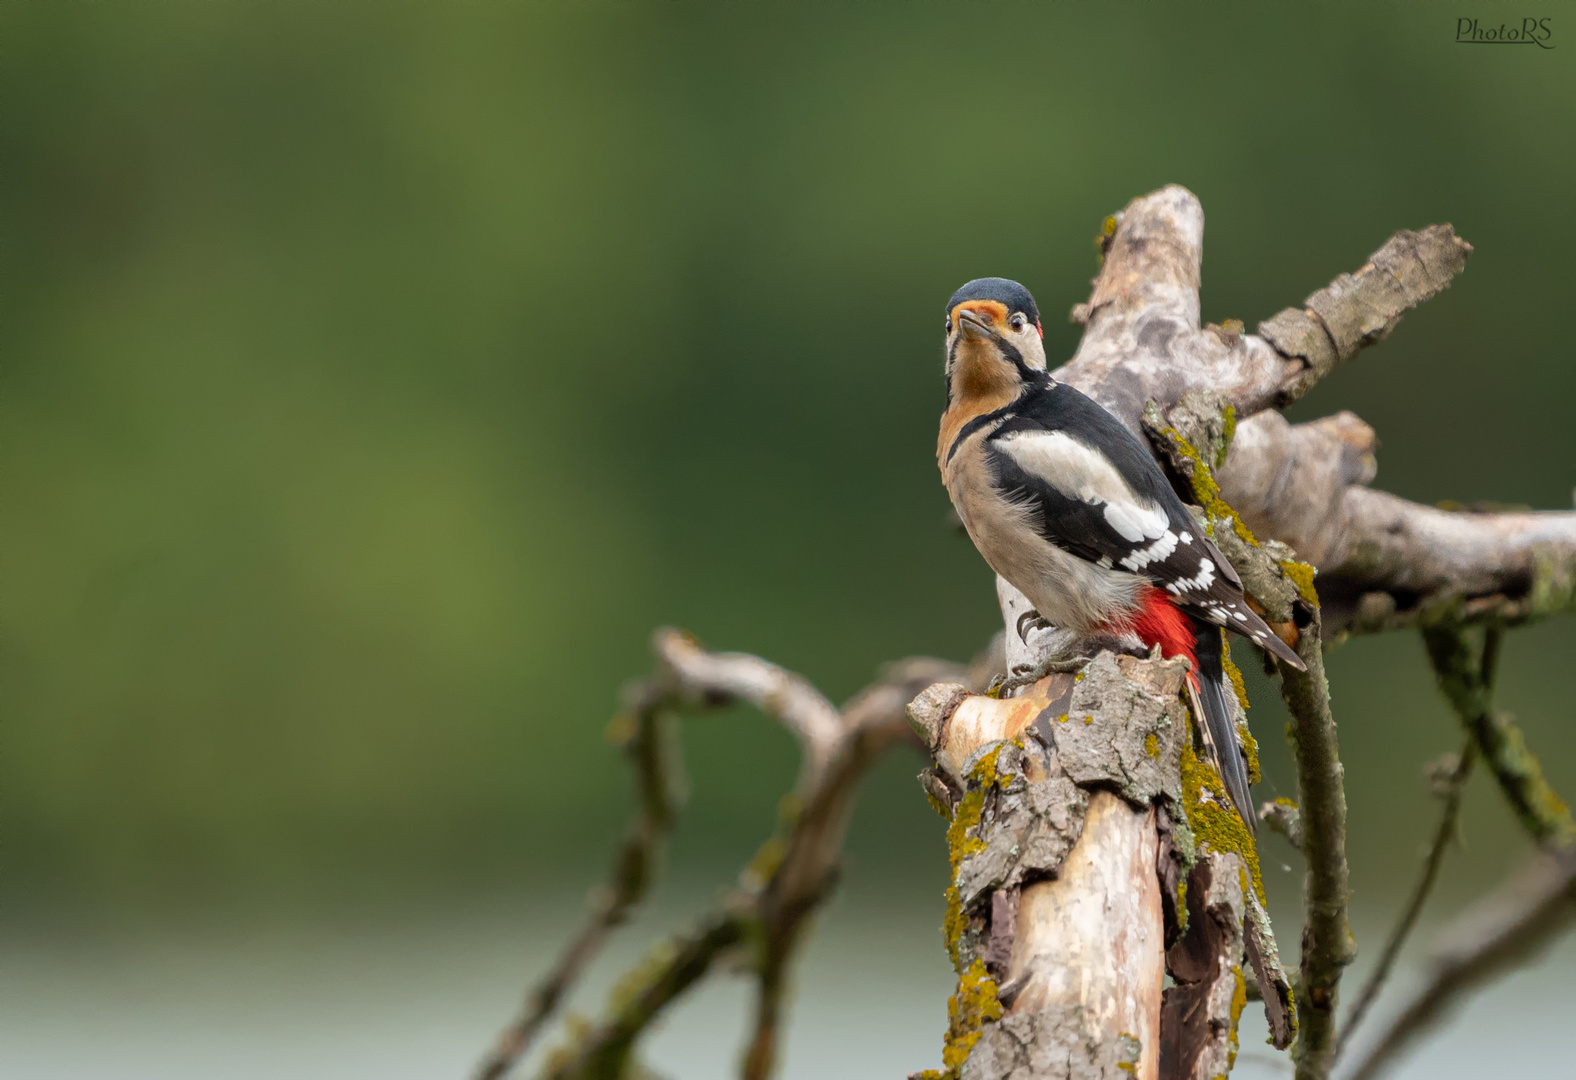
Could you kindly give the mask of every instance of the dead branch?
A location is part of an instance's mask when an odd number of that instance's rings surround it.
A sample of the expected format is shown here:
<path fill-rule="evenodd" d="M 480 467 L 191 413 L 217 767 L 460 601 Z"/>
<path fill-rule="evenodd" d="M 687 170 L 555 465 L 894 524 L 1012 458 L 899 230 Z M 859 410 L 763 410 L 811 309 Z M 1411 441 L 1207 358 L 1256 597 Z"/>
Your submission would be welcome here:
<path fill-rule="evenodd" d="M 1337 1060 L 1345 1052 L 1352 1035 L 1361 1024 L 1389 977 L 1420 916 L 1439 874 L 1447 848 L 1457 834 L 1459 813 L 1466 782 L 1476 759 L 1476 744 L 1469 741 L 1447 767 L 1441 795 L 1444 805 L 1418 881 L 1405 907 L 1388 937 L 1373 970 L 1364 984 L 1356 1002 L 1338 1035 L 1336 1047 Z"/>
<path fill-rule="evenodd" d="M 1180 767 L 1189 732 L 1181 702 L 1182 662 L 1100 654 L 1081 671 L 1052 674 L 1013 700 L 970 695 L 962 685 L 933 685 L 910 706 L 910 718 L 944 776 L 936 792 L 953 820 L 948 833 L 954 876 L 948 895 L 947 944 L 959 977 L 943 1059 L 945 1070 L 922 1076 L 1007 1077 L 1027 1065 L 1035 1076 L 1158 1076 L 1165 928 L 1156 819 L 1162 801 L 1180 810 L 1184 796 Z"/>
<path fill-rule="evenodd" d="M 585 922 L 550 971 L 529 994 L 519 1017 L 505 1029 L 475 1071 L 476 1080 L 496 1080 L 510 1071 L 526 1052 L 610 934 L 645 896 L 661 864 L 664 844 L 683 794 L 681 768 L 673 745 L 673 715 L 680 687 L 665 668 L 650 680 L 631 686 L 625 693 L 625 708 L 612 726 L 612 736 L 623 740 L 624 751 L 634 766 L 637 799 L 634 815 L 610 869 L 608 883 L 592 893 Z"/>
<path fill-rule="evenodd" d="M 1485 514 L 1435 509 L 1366 488 L 1375 476 L 1373 431 L 1350 413 L 1294 426 L 1273 412 L 1299 397 L 1346 359 L 1388 335 L 1406 310 L 1435 295 L 1463 268 L 1471 249 L 1447 224 L 1396 233 L 1361 267 L 1246 333 L 1236 320 L 1200 328 L 1199 291 L 1204 216 L 1196 196 L 1174 185 L 1135 200 L 1110 222 L 1104 263 L 1088 303 L 1073 310 L 1087 328 L 1075 358 L 1052 373 L 1098 400 L 1138 433 L 1148 401 L 1173 420 L 1178 404 L 1208 402 L 1217 424 L 1229 405 L 1236 432 L 1219 473 L 1220 493 L 1258 536 L 1283 541 L 1319 570 L 1327 636 L 1407 626 L 1442 605 L 1464 600 L 1468 619 L 1514 623 L 1576 608 L 1576 512 Z"/>
<path fill-rule="evenodd" d="M 1434 225 L 1418 232 L 1399 231 L 1353 275 L 1343 275 L 1308 298 L 1302 310 L 1288 308 L 1259 326 L 1259 335 L 1244 333 L 1240 322 L 1200 329 L 1199 297 L 1204 219 L 1197 196 L 1174 184 L 1133 201 L 1109 223 L 1103 265 L 1088 302 L 1073 308 L 1073 318 L 1087 327 L 1076 357 L 1053 374 L 1094 397 L 1135 429 L 1149 399 L 1167 409 L 1191 393 L 1221 394 L 1240 419 L 1290 404 L 1358 350 L 1387 336 L 1403 312 L 1437 294 L 1464 265 L 1471 248 L 1446 225 Z"/>
<path fill-rule="evenodd" d="M 658 632 L 653 649 L 672 674 L 680 695 L 690 704 L 712 705 L 742 700 L 782 723 L 799 740 L 812 784 L 829 759 L 843 731 L 838 711 L 808 680 L 752 655 L 737 653 L 714 654 L 704 651 L 685 635 L 671 630 Z"/>
<path fill-rule="evenodd" d="M 542 1075 L 545 1080 L 612 1080 L 625 1075 L 637 1038 L 663 1009 L 708 974 L 716 960 L 741 944 L 750 932 L 750 916 L 735 901 L 704 917 L 695 931 L 662 943 L 652 949 L 643 963 L 623 978 L 614 991 L 607 1016 L 574 1045 L 551 1053 Z"/>
<path fill-rule="evenodd" d="M 1540 856 L 1519 877 L 1461 919 L 1447 932 L 1435 956 L 1433 973 L 1423 991 L 1390 1026 L 1352 1074 L 1350 1080 L 1374 1080 L 1395 1058 L 1459 1005 L 1463 999 L 1493 979 L 1531 960 L 1576 920 L 1576 844 L 1562 848 L 1556 856 Z"/>
<path fill-rule="evenodd" d="M 1488 513 L 1423 506 L 1367 487 L 1377 472 L 1375 432 L 1352 413 L 1346 412 L 1295 426 L 1276 413 L 1264 413 L 1239 425 L 1219 478 L 1223 495 L 1254 533 L 1284 541 L 1317 568 L 1327 636 L 1338 639 L 1347 635 L 1410 627 L 1439 619 L 1512 625 L 1576 609 L 1576 513 L 1565 511 Z"/>
<path fill-rule="evenodd" d="M 1538 760 L 1526 746 L 1523 735 L 1510 717 L 1491 708 L 1492 675 L 1499 644 L 1499 631 L 1488 628 L 1481 660 L 1473 651 L 1466 631 L 1458 623 L 1427 626 L 1422 633 L 1441 688 L 1452 704 L 1519 820 L 1533 838 L 1543 844 L 1564 844 L 1576 837 L 1576 828 L 1567 805 L 1545 780 Z"/>
<path fill-rule="evenodd" d="M 904 707 L 919 690 L 940 678 L 963 679 L 982 686 L 990 677 L 988 662 L 970 671 L 941 661 L 917 658 L 890 665 L 881 678 L 838 711 L 805 679 L 750 654 L 711 654 L 679 631 L 660 630 L 653 639 L 658 673 L 632 695 L 634 718 L 660 718 L 679 708 L 718 707 L 737 701 L 751 703 L 783 723 L 799 740 L 804 766 L 778 835 L 766 843 L 719 906 L 702 918 L 694 931 L 657 946 L 615 989 L 606 1016 L 547 1057 L 543 1080 L 595 1080 L 622 1075 L 641 1033 L 670 1003 L 707 974 L 718 960 L 747 948 L 758 986 L 756 1016 L 742 1071 L 747 1080 L 763 1080 L 774 1068 L 785 978 L 806 920 L 825 900 L 835 882 L 843 838 L 859 781 L 882 751 L 908 736 Z M 486 1077 L 501 1076 L 516 1062 L 552 1008 L 540 1009 L 534 996 L 524 1024 L 512 1025 L 484 1065 Z M 573 942 L 550 979 L 554 1003 L 562 999 L 611 925 L 597 906 L 587 926 L 597 928 L 591 946 Z"/>
<path fill-rule="evenodd" d="M 1346 806 L 1343 785 L 1344 768 L 1339 760 L 1336 727 L 1330 709 L 1316 610 L 1298 645 L 1298 654 L 1309 667 L 1302 673 L 1280 664 L 1282 695 L 1291 713 L 1290 735 L 1296 753 L 1302 849 L 1308 868 L 1304 888 L 1305 923 L 1297 989 L 1299 1035 L 1295 1053 L 1297 1080 L 1321 1080 L 1329 1075 L 1335 1059 L 1335 1017 L 1341 973 L 1355 956 L 1355 944 L 1348 922 L 1349 885 L 1345 846 Z"/>

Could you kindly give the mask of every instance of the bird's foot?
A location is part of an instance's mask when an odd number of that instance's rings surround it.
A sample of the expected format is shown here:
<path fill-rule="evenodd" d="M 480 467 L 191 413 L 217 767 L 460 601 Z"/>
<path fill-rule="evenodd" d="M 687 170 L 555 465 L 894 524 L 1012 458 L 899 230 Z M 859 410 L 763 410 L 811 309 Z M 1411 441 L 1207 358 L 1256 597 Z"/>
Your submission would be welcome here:
<path fill-rule="evenodd" d="M 1005 676 L 999 675 L 995 677 L 986 692 L 990 696 L 999 698 L 1025 686 L 1031 685 L 1051 674 L 1079 672 L 1090 663 L 1091 658 L 1086 655 L 1048 659 L 1032 667 L 1021 669 Z"/>

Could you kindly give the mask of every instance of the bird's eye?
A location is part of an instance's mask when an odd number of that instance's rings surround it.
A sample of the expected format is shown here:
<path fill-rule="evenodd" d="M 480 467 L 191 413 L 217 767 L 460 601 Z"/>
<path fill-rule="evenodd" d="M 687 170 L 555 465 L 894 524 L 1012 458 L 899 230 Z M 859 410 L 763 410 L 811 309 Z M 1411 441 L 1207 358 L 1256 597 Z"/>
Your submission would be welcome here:
<path fill-rule="evenodd" d="M 1022 331 L 1025 325 L 1025 320 L 1022 315 L 1016 314 L 1011 317 L 1010 322 L 1011 329 L 1016 332 Z"/>
<path fill-rule="evenodd" d="M 945 319 L 944 332 L 946 334 L 950 334 L 952 327 L 952 321 L 950 316 Z"/>

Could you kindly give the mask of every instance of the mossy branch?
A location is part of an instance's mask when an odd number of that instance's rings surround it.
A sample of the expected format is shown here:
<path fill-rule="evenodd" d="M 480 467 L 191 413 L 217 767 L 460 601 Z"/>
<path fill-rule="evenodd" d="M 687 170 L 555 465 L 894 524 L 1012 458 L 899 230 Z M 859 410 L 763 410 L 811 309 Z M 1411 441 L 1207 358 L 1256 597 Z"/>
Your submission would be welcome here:
<path fill-rule="evenodd" d="M 737 701 L 753 704 L 788 728 L 800 742 L 803 765 L 794 793 L 784 800 L 777 833 L 765 843 L 721 904 L 701 919 L 695 931 L 658 945 L 617 985 L 603 1019 L 570 1032 L 566 1045 L 549 1054 L 541 1070 L 542 1080 L 609 1080 L 626 1075 L 638 1038 L 663 1009 L 707 975 L 719 959 L 745 951 L 758 982 L 756 1017 L 743 1068 L 744 1080 L 765 1080 L 775 1068 L 786 978 L 809 917 L 825 901 L 835 883 L 845 829 L 859 782 L 883 751 L 909 736 L 903 709 L 918 691 L 940 679 L 966 679 L 982 686 L 990 674 L 981 663 L 972 671 L 938 660 L 915 658 L 890 665 L 879 680 L 838 710 L 803 678 L 752 655 L 709 653 L 680 631 L 660 630 L 654 637 L 655 675 L 630 690 L 626 709 L 614 726 L 636 764 L 638 804 L 635 820 L 615 862 L 610 886 L 595 895 L 585 926 L 478 1069 L 477 1080 L 497 1080 L 519 1061 L 610 932 L 649 889 L 681 789 L 676 755 L 669 748 L 679 710 L 717 708 Z"/>
<path fill-rule="evenodd" d="M 1330 707 L 1319 632 L 1319 615 L 1316 608 L 1297 645 L 1298 655 L 1308 667 L 1303 673 L 1280 664 L 1282 695 L 1292 716 L 1288 729 L 1296 757 L 1302 849 L 1308 867 L 1304 887 L 1305 923 L 1296 994 L 1299 1029 L 1294 1051 L 1297 1080 L 1326 1080 L 1335 1062 L 1335 1017 L 1341 974 L 1355 956 L 1355 942 L 1348 923 L 1349 882 L 1345 850 L 1346 808 L 1343 767 L 1339 759 L 1337 731 Z"/>
<path fill-rule="evenodd" d="M 684 794 L 681 759 L 676 743 L 674 708 L 679 704 L 679 687 L 665 670 L 650 680 L 628 687 L 624 709 L 610 725 L 609 736 L 620 744 L 633 766 L 637 798 L 635 813 L 612 864 L 607 883 L 592 894 L 584 922 L 549 973 L 530 991 L 519 1016 L 503 1031 L 475 1071 L 476 1080 L 496 1080 L 509 1072 L 528 1050 L 611 933 L 646 895 L 662 864 L 666 838 Z"/>
<path fill-rule="evenodd" d="M 614 990 L 609 1016 L 572 1047 L 552 1053 L 542 1074 L 543 1080 L 620 1080 L 625 1076 L 637 1038 L 663 1009 L 704 977 L 718 958 L 741 943 L 749 932 L 751 919 L 746 911 L 722 910 L 706 916 L 696 931 L 655 947 L 644 963 L 625 976 Z"/>
<path fill-rule="evenodd" d="M 1338 1036 L 1336 1050 L 1337 1058 L 1344 1053 L 1354 1032 L 1358 1029 L 1387 981 L 1399 956 L 1414 928 L 1437 879 L 1450 843 L 1456 838 L 1462 797 L 1477 756 L 1476 742 L 1468 740 L 1446 769 L 1440 794 L 1444 804 L 1421 874 L 1408 902 L 1387 940 L 1373 971 L 1365 982 L 1357 1000 Z"/>
<path fill-rule="evenodd" d="M 1523 735 L 1510 716 L 1492 709 L 1490 694 L 1500 631 L 1488 628 L 1482 657 L 1473 650 L 1468 630 L 1455 622 L 1443 622 L 1424 628 L 1423 637 L 1441 689 L 1451 703 L 1521 824 L 1535 840 L 1544 845 L 1562 845 L 1576 839 L 1576 826 L 1567 805 L 1546 781 L 1537 758 L 1527 747 Z"/>

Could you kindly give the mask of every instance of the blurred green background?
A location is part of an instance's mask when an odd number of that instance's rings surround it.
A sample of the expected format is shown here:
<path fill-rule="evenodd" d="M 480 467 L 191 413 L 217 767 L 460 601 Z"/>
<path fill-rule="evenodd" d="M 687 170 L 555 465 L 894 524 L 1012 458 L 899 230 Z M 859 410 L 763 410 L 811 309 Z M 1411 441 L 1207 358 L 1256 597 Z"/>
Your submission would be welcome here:
<path fill-rule="evenodd" d="M 891 657 L 972 654 L 997 623 L 988 571 L 948 520 L 931 453 L 942 393 L 936 317 L 958 283 L 988 273 L 1022 279 L 1041 301 L 1052 362 L 1077 346 L 1063 313 L 1087 294 L 1100 218 L 1168 181 L 1196 191 L 1207 212 L 1204 318 L 1258 321 L 1358 265 L 1396 229 L 1449 220 L 1477 251 L 1457 283 L 1295 407 L 1297 419 L 1353 408 L 1384 438 L 1379 485 L 1416 500 L 1489 499 L 1568 509 L 1576 479 L 1575 376 L 1568 331 L 1576 231 L 1576 41 L 1550 50 L 1455 46 L 1455 14 L 1420 5 L 703 4 L 14 3 L 0 8 L 0 345 L 3 349 L 0 882 L 13 925 L 69 927 L 447 910 L 461 898 L 580 890 L 591 881 L 629 803 L 622 764 L 602 739 L 621 681 L 645 672 L 650 628 L 679 624 L 713 647 L 760 652 L 846 697 Z M 1433 815 L 1419 766 L 1458 742 L 1415 641 L 1409 636 L 1351 643 L 1330 660 L 1348 775 L 1355 898 L 1383 906 L 1406 883 Z M 723 882 L 765 833 L 797 764 L 786 736 L 742 712 L 696 722 L 686 732 L 694 794 L 673 853 L 679 881 Z M 850 844 L 853 894 L 940 919 L 941 830 L 899 756 L 868 785 Z M 1503 694 L 1560 789 L 1576 793 L 1576 715 L 1566 678 L 1576 631 L 1568 622 L 1515 633 L 1504 655 Z M 1446 892 L 1464 899 L 1525 851 L 1507 815 L 1480 779 Z M 1273 687 L 1253 684 L 1270 795 L 1294 790 Z M 1298 872 L 1270 876 L 1285 947 L 1294 954 Z"/>

